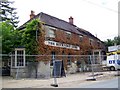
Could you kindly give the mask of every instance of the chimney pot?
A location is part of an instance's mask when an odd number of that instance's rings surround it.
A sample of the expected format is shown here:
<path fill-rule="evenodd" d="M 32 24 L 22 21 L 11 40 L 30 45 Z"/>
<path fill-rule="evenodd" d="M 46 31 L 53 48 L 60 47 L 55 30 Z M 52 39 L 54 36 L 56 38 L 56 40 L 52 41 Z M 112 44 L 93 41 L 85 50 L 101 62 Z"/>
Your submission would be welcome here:
<path fill-rule="evenodd" d="M 32 10 L 31 9 L 30 19 L 31 19 L 36 15 L 33 13 L 36 13 Z"/>
<path fill-rule="evenodd" d="M 70 16 L 69 21 L 70 24 L 73 24 L 73 18 L 74 17 Z"/>

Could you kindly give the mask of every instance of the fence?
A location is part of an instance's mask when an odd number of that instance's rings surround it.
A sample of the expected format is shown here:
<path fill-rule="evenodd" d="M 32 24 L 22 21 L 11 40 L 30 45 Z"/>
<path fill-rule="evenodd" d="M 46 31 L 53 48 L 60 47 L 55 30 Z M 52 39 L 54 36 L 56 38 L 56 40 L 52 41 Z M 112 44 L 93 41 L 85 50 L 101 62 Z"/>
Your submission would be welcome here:
<path fill-rule="evenodd" d="M 18 55 L 2 55 L 2 65 L 4 68 L 5 66 L 7 70 L 9 70 L 10 75 L 17 79 L 20 78 L 44 78 L 59 77 L 66 76 L 66 74 L 71 74 L 85 72 L 91 72 L 91 73 L 95 72 L 99 72 L 103 71 L 103 64 L 102 62 L 106 60 L 106 56 L 90 55 L 53 55 L 55 56 L 51 55 Z M 3 73 L 5 72 L 3 69 Z"/>

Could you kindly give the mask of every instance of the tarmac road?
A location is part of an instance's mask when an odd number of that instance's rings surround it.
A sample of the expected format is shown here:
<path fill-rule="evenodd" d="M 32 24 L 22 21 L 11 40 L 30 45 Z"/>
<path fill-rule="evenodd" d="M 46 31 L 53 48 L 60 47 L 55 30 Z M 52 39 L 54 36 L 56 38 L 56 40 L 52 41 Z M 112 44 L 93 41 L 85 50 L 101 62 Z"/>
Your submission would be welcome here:
<path fill-rule="evenodd" d="M 113 78 L 118 78 L 116 77 L 115 76 L 116 72 L 96 72 L 96 74 L 98 74 L 102 73 L 104 75 L 101 75 L 95 76 L 97 80 L 95 81 L 86 81 L 86 77 L 87 79 L 90 75 L 91 77 L 91 72 L 88 72 L 84 73 L 80 73 L 72 74 L 68 74 L 67 77 L 57 78 L 58 86 L 58 88 L 89 88 L 92 84 L 94 87 L 94 83 L 95 84 L 102 82 L 106 84 L 106 83 L 111 81 L 108 81 L 113 79 L 112 83 L 113 81 L 114 83 L 116 85 L 113 86 L 117 88 L 119 86 L 114 86 L 117 85 L 118 85 L 117 79 L 114 80 Z M 17 80 L 11 77 L 3 77 L 1 84 L 2 84 L 2 88 L 56 88 L 54 87 L 53 87 L 50 85 L 54 83 L 54 79 L 53 78 L 45 79 L 31 79 L 33 78 L 29 79 L 31 78 L 27 79 L 28 78 L 19 79 Z M 100 84 L 98 84 L 97 89 L 98 87 L 102 88 L 98 85 Z M 111 86 L 113 85 L 110 85 L 111 89 L 112 88 Z M 107 85 L 106 88 L 108 87 Z M 105 89 L 105 86 L 104 87 Z"/>
<path fill-rule="evenodd" d="M 74 87 L 81 88 L 118 88 L 118 87 L 120 83 L 120 80 L 119 82 L 118 78 L 115 78 L 110 80 L 100 81 L 95 83 L 84 85 L 80 86 L 82 85 L 78 86 L 76 86 Z M 119 79 L 120 79 L 120 78 L 119 77 Z"/>

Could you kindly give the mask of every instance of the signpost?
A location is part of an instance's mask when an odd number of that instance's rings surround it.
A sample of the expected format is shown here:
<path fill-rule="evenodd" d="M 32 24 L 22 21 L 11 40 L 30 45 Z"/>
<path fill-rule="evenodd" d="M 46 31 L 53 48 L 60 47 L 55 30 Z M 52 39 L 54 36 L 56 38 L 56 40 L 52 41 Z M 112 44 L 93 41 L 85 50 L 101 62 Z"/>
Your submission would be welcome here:
<path fill-rule="evenodd" d="M 58 87 L 57 80 L 56 75 L 57 77 L 56 72 L 57 68 L 56 70 L 55 60 L 53 58 L 53 74 L 54 80 L 54 84 L 51 84 L 51 86 Z"/>
<path fill-rule="evenodd" d="M 62 60 L 53 60 L 53 72 L 54 84 L 51 84 L 51 86 L 58 87 L 57 80 L 57 78 L 59 78 L 63 76 L 66 76 L 65 73 L 63 62 Z"/>

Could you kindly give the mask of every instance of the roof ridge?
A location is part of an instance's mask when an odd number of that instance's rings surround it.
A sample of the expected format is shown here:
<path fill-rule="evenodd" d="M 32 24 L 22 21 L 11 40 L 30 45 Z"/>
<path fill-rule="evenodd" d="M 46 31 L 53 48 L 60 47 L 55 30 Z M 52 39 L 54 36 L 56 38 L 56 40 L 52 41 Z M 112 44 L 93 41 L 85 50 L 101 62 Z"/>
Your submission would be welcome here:
<path fill-rule="evenodd" d="M 76 25 L 72 24 L 71 24 L 68 22 L 64 20 L 51 15 L 41 12 L 41 13 L 54 18 L 60 20 L 58 21 L 62 21 L 66 23 L 67 23 L 72 26 L 77 27 Z"/>
<path fill-rule="evenodd" d="M 53 19 L 52 22 L 48 22 L 47 24 L 52 26 L 53 25 L 55 27 L 61 28 L 61 29 L 68 30 L 69 31 L 77 34 L 81 34 L 82 31 L 84 34 L 92 36 L 93 38 L 99 39 L 89 32 L 90 32 L 84 29 L 80 28 L 77 26 L 76 25 L 72 24 L 69 23 L 69 22 L 66 21 L 51 15 L 47 14 L 43 12 L 38 13 L 37 15 L 36 14 L 34 18 L 28 20 L 29 20 L 19 27 L 21 29 L 25 27 L 24 25 L 26 25 L 26 23 L 30 22 L 32 20 L 34 19 L 37 18 L 37 17 L 42 20 L 43 19 L 44 22 L 44 19 L 47 19 L 49 17 L 49 19 Z M 42 18 L 43 15 L 44 19 Z M 45 18 L 44 16 L 46 16 Z M 60 23 L 58 24 L 58 22 Z M 64 25 L 66 26 L 64 27 Z M 69 28 L 70 26 L 71 28 Z M 55 21 L 57 21 L 55 22 Z M 57 26 L 57 25 L 59 25 Z M 55 20 L 55 21 L 54 21 Z M 54 24 L 54 25 L 53 24 Z M 61 24 L 61 25 L 60 24 Z M 65 24 L 66 24 L 66 25 Z"/>

